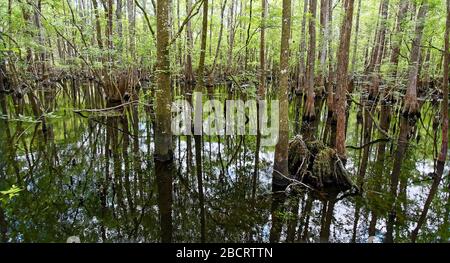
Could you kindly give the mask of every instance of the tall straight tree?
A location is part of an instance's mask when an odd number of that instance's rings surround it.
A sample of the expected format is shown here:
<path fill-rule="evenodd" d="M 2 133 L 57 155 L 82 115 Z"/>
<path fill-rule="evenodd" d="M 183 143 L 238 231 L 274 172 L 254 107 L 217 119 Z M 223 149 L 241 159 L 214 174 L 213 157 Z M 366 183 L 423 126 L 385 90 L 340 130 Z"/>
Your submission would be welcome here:
<path fill-rule="evenodd" d="M 169 0 L 159 0 L 157 3 L 157 78 L 156 101 L 155 144 L 155 158 L 164 161 L 170 160 L 172 157 L 172 145 L 171 122 L 171 102 L 172 92 L 170 84 L 170 75 L 169 38 L 169 26 L 168 22 L 169 16 Z"/>
<path fill-rule="evenodd" d="M 231 74 L 233 70 L 233 53 L 235 34 L 235 16 L 234 14 L 235 10 L 236 0 L 231 0 L 230 6 L 228 14 L 228 41 L 227 62 L 227 69 L 226 69 L 228 74 Z"/>
<path fill-rule="evenodd" d="M 267 10 L 266 5 L 266 1 L 268 0 L 261 0 L 261 6 L 262 10 L 261 13 L 260 46 L 259 58 L 260 62 L 260 73 L 258 93 L 259 99 L 263 99 L 265 94 L 266 69 L 265 58 L 265 23 Z"/>
<path fill-rule="evenodd" d="M 319 74 L 318 72 L 320 86 L 322 87 L 325 85 L 326 65 L 327 51 L 329 24 L 329 9 L 328 5 L 330 4 L 330 0 L 321 0 L 320 11 L 320 31 L 321 35 L 320 44 L 320 52 L 319 57 L 320 61 Z"/>
<path fill-rule="evenodd" d="M 340 33 L 341 31 L 340 38 L 339 47 L 337 55 L 337 83 L 335 107 L 335 112 L 337 120 L 336 133 L 336 149 L 340 157 L 346 159 L 345 143 L 346 117 L 346 99 L 348 79 L 349 50 L 352 27 L 352 23 L 354 4 L 354 0 L 345 0 L 344 5 L 345 14 L 342 23 Z"/>
<path fill-rule="evenodd" d="M 421 5 L 416 19 L 416 23 L 415 32 L 410 55 L 409 68 L 409 74 L 406 94 L 404 104 L 403 113 L 409 116 L 418 114 L 419 109 L 419 105 L 417 99 L 417 79 L 419 64 L 420 51 L 426 15 L 428 10 L 428 3 L 424 0 Z"/>
<path fill-rule="evenodd" d="M 306 41 L 306 21 L 308 6 L 308 0 L 304 0 L 303 3 L 303 16 L 301 24 L 301 29 L 299 45 L 299 54 L 298 69 L 297 90 L 298 94 L 300 92 L 303 87 L 304 90 L 305 74 L 305 61 L 304 55 L 305 57 Z"/>
<path fill-rule="evenodd" d="M 202 153 L 201 149 L 202 145 L 202 136 L 195 133 L 194 138 L 195 143 L 196 167 L 197 178 L 199 198 L 200 214 L 200 228 L 201 241 L 202 243 L 206 242 L 206 219 L 204 202 L 203 181 L 202 157 Z M 203 0 L 203 10 L 200 53 L 199 64 L 197 74 L 197 83 L 196 90 L 201 92 L 204 87 L 205 82 L 204 79 L 204 73 L 206 50 L 207 33 L 208 27 L 207 28 L 208 18 L 208 0 Z M 201 122 L 201 112 L 195 112 L 195 122 Z"/>
<path fill-rule="evenodd" d="M 396 78 L 398 70 L 398 68 L 400 53 L 401 44 L 403 40 L 403 29 L 402 25 L 404 21 L 402 21 L 406 18 L 408 7 L 408 1 L 401 1 L 399 4 L 399 9 L 397 17 L 397 20 L 395 28 L 395 32 L 392 40 L 391 41 L 391 46 L 392 50 L 390 60 L 390 72 L 394 78 Z"/>
<path fill-rule="evenodd" d="M 314 76 L 316 53 L 316 28 L 315 26 L 316 22 L 316 18 L 317 0 L 310 0 L 309 5 L 309 12 L 310 16 L 309 19 L 309 46 L 307 60 L 307 74 L 306 78 L 307 86 L 307 96 L 304 115 L 304 120 L 310 121 L 315 118 L 314 105 L 314 100 L 315 96 L 314 87 Z"/>
<path fill-rule="evenodd" d="M 192 21 L 188 20 L 186 26 L 186 56 L 185 73 L 186 84 L 190 85 L 192 84 L 194 79 L 193 70 L 192 60 L 193 42 L 193 38 L 191 22 Z M 187 13 L 191 10 L 192 6 L 192 0 L 186 0 L 186 13 Z"/>
<path fill-rule="evenodd" d="M 291 21 L 291 0 L 283 0 L 282 26 L 281 41 L 280 64 L 280 85 L 278 89 L 279 111 L 279 137 L 275 149 L 275 156 L 272 189 L 276 191 L 280 189 L 284 189 L 287 185 L 286 177 L 288 176 L 288 141 L 289 137 L 288 110 L 289 75 L 289 44 Z"/>
<path fill-rule="evenodd" d="M 279 242 L 281 234 L 283 219 L 278 215 L 283 212 L 283 206 L 284 200 L 283 196 L 276 192 L 280 191 L 284 191 L 288 185 L 289 181 L 287 178 L 289 176 L 288 163 L 288 138 L 289 134 L 288 111 L 289 74 L 289 44 L 291 20 L 291 0 L 283 0 L 282 23 L 280 61 L 280 84 L 278 89 L 279 111 L 279 137 L 275 149 L 275 156 L 272 180 L 272 190 L 274 193 L 271 206 L 272 218 L 272 226 L 270 230 L 269 242 Z"/>
<path fill-rule="evenodd" d="M 158 183 L 158 203 L 160 207 L 161 237 L 161 242 L 172 242 L 172 236 L 171 211 L 170 206 L 172 199 L 171 189 L 172 187 L 171 180 L 172 176 L 168 168 L 172 160 L 172 144 L 171 121 L 171 104 L 172 92 L 170 84 L 170 74 L 169 39 L 170 34 L 169 19 L 169 10 L 170 0 L 158 0 L 156 9 L 157 23 L 157 78 L 156 101 L 155 142 L 155 172 Z M 170 223 L 166 223 L 169 219 Z"/>
<path fill-rule="evenodd" d="M 381 15 L 377 37 L 377 40 L 374 47 L 372 59 L 373 61 L 370 63 L 372 64 L 371 69 L 372 78 L 372 82 L 369 86 L 369 98 L 375 99 L 378 95 L 379 86 L 380 78 L 379 73 L 382 59 L 384 52 L 385 40 L 387 20 L 388 16 L 389 0 L 383 0 L 381 4 Z"/>
<path fill-rule="evenodd" d="M 361 0 L 358 0 L 358 6 L 356 18 L 355 29 L 355 35 L 353 45 L 353 53 L 351 67 L 351 73 L 354 74 L 355 72 L 355 67 L 357 55 L 358 41 L 359 30 L 360 24 L 361 3 Z"/>
<path fill-rule="evenodd" d="M 136 51 L 135 53 L 136 45 L 135 40 L 136 34 L 136 7 L 134 3 L 134 0 L 127 0 L 127 9 L 128 21 L 129 41 L 129 46 L 131 55 L 133 59 L 136 57 Z"/>
<path fill-rule="evenodd" d="M 208 0 L 203 0 L 203 11 L 202 24 L 200 53 L 199 64 L 197 72 L 197 78 L 198 80 L 197 84 L 197 88 L 201 88 L 200 89 L 204 87 L 204 79 L 206 48 L 207 35 L 208 23 Z"/>

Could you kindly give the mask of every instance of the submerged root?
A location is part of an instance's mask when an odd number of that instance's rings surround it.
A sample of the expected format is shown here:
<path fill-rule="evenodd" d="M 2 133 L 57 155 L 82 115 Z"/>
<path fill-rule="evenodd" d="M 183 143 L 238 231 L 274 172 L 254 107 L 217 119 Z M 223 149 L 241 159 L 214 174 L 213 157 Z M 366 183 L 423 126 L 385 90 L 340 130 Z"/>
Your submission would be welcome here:
<path fill-rule="evenodd" d="M 334 149 L 326 146 L 321 142 L 317 140 L 304 142 L 301 136 L 297 135 L 289 144 L 289 170 L 291 177 L 306 185 L 316 193 L 319 198 L 326 199 L 335 197 L 340 193 L 359 192 L 358 187 L 354 184 L 337 153 Z"/>

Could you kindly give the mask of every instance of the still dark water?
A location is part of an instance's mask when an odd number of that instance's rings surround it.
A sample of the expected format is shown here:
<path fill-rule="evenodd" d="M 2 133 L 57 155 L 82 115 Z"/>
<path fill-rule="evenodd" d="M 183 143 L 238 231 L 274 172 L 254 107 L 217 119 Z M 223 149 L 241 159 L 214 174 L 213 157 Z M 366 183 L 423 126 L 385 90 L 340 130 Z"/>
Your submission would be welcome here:
<path fill-rule="evenodd" d="M 157 242 L 161 240 L 161 230 L 167 223 L 167 217 L 161 217 L 161 210 L 171 211 L 171 239 L 176 242 L 200 242 L 201 228 L 194 148 L 194 139 L 183 136 L 173 137 L 174 161 L 170 191 L 172 202 L 161 205 L 158 201 L 158 183 L 155 177 L 152 96 L 148 91 L 141 91 L 140 103 L 130 104 L 120 110 L 74 113 L 74 109 L 99 108 L 98 99 L 94 96 L 95 86 L 84 85 L 80 92 L 74 92 L 65 86 L 49 100 L 42 95 L 47 110 L 45 127 L 31 116 L 15 116 L 12 100 L 8 99 L 10 113 L 0 120 L 0 191 L 8 190 L 14 185 L 21 189 L 14 197 L 3 199 L 0 216 L 3 242 L 65 242 L 69 236 L 78 236 L 82 242 Z M 377 143 L 370 146 L 362 196 L 344 198 L 331 205 L 304 192 L 287 194 L 282 202 L 283 209 L 274 211 L 271 187 L 274 147 L 257 147 L 256 136 L 202 137 L 202 161 L 205 216 L 204 226 L 206 242 L 268 242 L 271 230 L 275 227 L 279 230 L 281 242 L 320 242 L 323 229 L 329 229 L 328 242 L 368 242 L 372 210 L 377 209 L 379 216 L 375 223 L 374 242 L 382 242 L 385 234 L 388 209 L 389 183 L 398 136 L 398 113 L 392 104 L 393 113 L 389 133 L 394 139 L 387 142 L 385 160 L 382 170 L 375 169 Z M 406 153 L 401 164 L 399 205 L 394 230 L 394 242 L 409 242 L 411 231 L 415 226 L 431 184 L 434 162 L 440 139 L 434 142 L 433 120 L 439 109 L 426 102 L 422 107 L 422 116 L 412 130 Z M 419 234 L 419 242 L 439 242 L 448 236 L 448 165 L 444 172 L 444 179 L 431 205 L 426 222 Z M 353 103 L 350 108 L 347 132 L 347 145 L 362 146 L 363 127 L 357 117 L 360 106 Z M 355 182 L 361 165 L 364 150 L 348 148 L 348 160 L 346 166 Z M 316 101 L 318 120 L 312 130 L 314 137 L 320 139 L 324 137 L 327 114 L 324 101 Z M 233 98 L 252 99 L 253 90 L 226 95 L 222 86 L 211 95 L 219 99 Z M 291 138 L 295 124 L 295 106 L 290 108 Z M 378 138 L 377 128 L 373 128 L 372 139 Z M 378 112 L 373 112 L 378 123 Z M 255 157 L 258 168 L 255 174 Z"/>

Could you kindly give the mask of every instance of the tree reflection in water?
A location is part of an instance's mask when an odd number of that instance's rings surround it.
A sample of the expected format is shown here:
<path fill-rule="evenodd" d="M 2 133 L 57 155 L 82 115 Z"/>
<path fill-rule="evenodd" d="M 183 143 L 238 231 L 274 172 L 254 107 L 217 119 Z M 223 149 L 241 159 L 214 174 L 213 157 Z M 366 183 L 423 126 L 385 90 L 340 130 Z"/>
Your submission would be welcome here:
<path fill-rule="evenodd" d="M 422 210 L 434 171 L 432 133 L 428 125 L 439 109 L 428 102 L 422 106 L 422 119 L 415 123 L 406 123 L 395 114 L 372 123 L 361 121 L 357 118 L 361 105 L 350 104 L 347 135 L 348 152 L 347 167 L 354 181 L 364 182 L 362 195 L 338 199 L 323 200 L 301 186 L 272 194 L 272 175 L 274 148 L 261 146 L 259 136 L 197 136 L 173 136 L 173 161 L 154 161 L 154 109 L 148 104 L 131 104 L 109 111 L 73 113 L 74 108 L 94 108 L 96 99 L 87 95 L 83 98 L 59 98 L 51 116 L 47 117 L 45 130 L 41 124 L 10 117 L 1 120 L 0 139 L 0 190 L 15 184 L 24 190 L 0 207 L 0 221 L 1 239 L 5 242 L 64 242 L 70 236 L 79 236 L 82 242 L 197 242 L 203 240 L 210 242 L 367 242 L 370 235 L 377 241 L 407 242 Z M 419 241 L 438 241 L 445 236 L 448 222 L 448 194 L 441 184 L 429 209 L 428 218 L 418 237 Z M 300 124 L 304 138 L 314 138 L 332 145 L 333 121 L 327 121 L 326 103 L 318 99 L 315 104 L 316 121 Z M 224 100 L 231 95 L 222 92 L 224 87 L 218 87 L 212 97 Z M 370 141 L 369 137 L 387 139 L 366 147 L 357 147 Z M 297 110 L 295 105 L 290 106 L 290 119 L 294 121 Z M 369 120 L 378 113 L 376 109 L 363 119 Z M 243 98 L 236 90 L 230 98 Z M 392 114 L 396 109 L 391 105 L 384 105 Z M 380 126 L 388 130 L 387 134 L 378 131 Z M 176 87 L 177 97 L 182 92 Z M 268 96 L 276 94 L 269 89 Z M 372 129 L 360 130 L 370 125 Z M 444 173 L 448 175 L 448 165 Z"/>

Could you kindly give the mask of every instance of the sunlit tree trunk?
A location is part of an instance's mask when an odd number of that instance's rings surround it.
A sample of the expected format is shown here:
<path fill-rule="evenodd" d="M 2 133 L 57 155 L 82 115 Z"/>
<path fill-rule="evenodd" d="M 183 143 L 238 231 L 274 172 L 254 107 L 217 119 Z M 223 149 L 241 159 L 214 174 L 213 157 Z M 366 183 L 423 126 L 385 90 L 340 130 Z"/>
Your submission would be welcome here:
<path fill-rule="evenodd" d="M 200 53 L 199 64 L 197 72 L 197 88 L 202 89 L 204 86 L 204 74 L 206 50 L 207 33 L 208 25 L 207 27 L 208 19 L 208 0 L 204 0 L 203 3 L 203 9 L 201 39 Z"/>
<path fill-rule="evenodd" d="M 172 145 L 171 122 L 171 97 L 172 92 L 170 82 L 170 74 L 169 39 L 169 27 L 168 22 L 169 0 L 159 0 L 157 3 L 157 72 L 156 106 L 155 149 L 155 158 L 163 161 L 172 160 Z"/>
<path fill-rule="evenodd" d="M 105 7 L 107 8 L 106 13 L 107 20 L 106 27 L 105 33 L 106 32 L 107 45 L 110 53 L 113 48 L 113 0 L 107 0 L 107 4 Z M 110 60 L 109 58 L 110 63 L 112 61 L 111 56 L 111 54 L 109 54 Z"/>
<path fill-rule="evenodd" d="M 189 20 L 186 25 L 186 46 L 187 44 L 186 53 L 186 57 L 185 74 L 186 84 L 190 85 L 193 83 L 194 79 L 193 68 L 192 63 L 193 39 L 191 21 Z M 187 13 L 191 10 L 192 6 L 192 0 L 186 0 L 186 13 Z"/>
<path fill-rule="evenodd" d="M 127 0 L 127 8 L 128 22 L 129 46 L 130 50 L 129 51 L 132 58 L 135 59 L 136 57 L 136 7 L 134 3 L 134 0 Z"/>
<path fill-rule="evenodd" d="M 409 75 L 408 80 L 407 89 L 404 102 L 403 113 L 408 116 L 413 116 L 419 114 L 419 105 L 417 99 L 417 90 L 418 66 L 420 53 L 420 49 L 423 32 L 425 21 L 426 16 L 428 9 L 428 3 L 422 3 L 419 10 L 416 21 L 416 25 L 415 32 L 410 55 L 409 68 Z"/>
<path fill-rule="evenodd" d="M 321 0 L 320 9 L 320 26 L 321 32 L 319 48 L 320 54 L 319 53 L 320 65 L 318 75 L 319 79 L 319 83 L 322 93 L 325 83 L 326 68 L 327 50 L 328 41 L 329 21 L 329 15 L 328 17 L 329 9 L 329 0 Z"/>
<path fill-rule="evenodd" d="M 34 22 L 37 29 L 37 31 L 38 43 L 43 47 L 45 47 L 44 29 L 43 29 L 41 16 L 42 10 L 42 0 L 36 0 L 36 4 L 34 6 L 35 10 L 34 15 Z M 42 51 L 38 53 L 39 57 L 39 61 L 40 65 L 39 72 L 43 77 L 47 77 L 47 67 L 46 63 L 47 55 L 45 49 L 42 49 Z"/>
<path fill-rule="evenodd" d="M 304 89 L 305 78 L 306 74 L 305 69 L 305 60 L 304 55 L 305 57 L 306 43 L 306 21 L 308 6 L 308 0 L 304 0 L 303 7 L 303 15 L 301 25 L 301 29 L 299 45 L 299 57 L 298 68 L 297 93 L 298 93 Z"/>
<path fill-rule="evenodd" d="M 261 0 L 261 9 L 262 7 L 261 16 L 261 22 L 260 43 L 260 49 L 259 56 L 260 66 L 259 70 L 260 70 L 259 78 L 258 97 L 261 99 L 263 99 L 265 95 L 266 70 L 265 55 L 265 36 L 266 16 L 267 12 L 266 1 L 268 0 Z"/>
<path fill-rule="evenodd" d="M 358 0 L 358 6 L 356 19 L 355 28 L 355 35 L 353 43 L 353 53 L 351 67 L 351 72 L 354 76 L 355 73 L 355 69 L 357 56 L 357 54 L 358 43 L 360 22 L 361 4 L 361 0 Z"/>
<path fill-rule="evenodd" d="M 381 15 L 379 23 L 379 27 L 377 32 L 377 36 L 373 50 L 372 59 L 371 63 L 369 66 L 369 74 L 371 74 L 371 84 L 369 84 L 369 99 L 374 100 L 378 95 L 378 90 L 380 78 L 379 73 L 381 61 L 382 60 L 385 41 L 386 28 L 389 4 L 389 0 L 382 0 L 381 7 L 380 11 Z"/>
<path fill-rule="evenodd" d="M 246 39 L 245 44 L 245 51 L 244 64 L 244 68 L 245 72 L 247 70 L 248 62 L 248 53 L 250 38 L 250 34 L 252 18 L 252 10 L 253 0 L 250 0 L 249 9 L 249 23 L 248 23 Z"/>
<path fill-rule="evenodd" d="M 280 60 L 280 84 L 278 89 L 279 111 L 279 136 L 278 141 L 275 147 L 275 156 L 272 180 L 272 190 L 274 193 L 272 199 L 271 209 L 272 217 L 272 225 L 269 238 L 270 242 L 279 242 L 281 234 L 282 224 L 282 219 L 280 216 L 283 210 L 283 204 L 285 199 L 283 193 L 276 193 L 276 192 L 285 190 L 289 182 L 286 178 L 289 176 L 288 165 L 288 138 L 289 134 L 288 113 L 289 72 L 289 44 L 291 20 L 291 0 L 283 0 L 282 26 Z"/>
<path fill-rule="evenodd" d="M 231 3 L 230 8 L 228 14 L 228 42 L 227 63 L 227 74 L 232 74 L 233 68 L 233 53 L 235 34 L 235 20 L 234 16 L 235 8 L 235 0 L 231 0 Z"/>
<path fill-rule="evenodd" d="M 346 118 L 345 112 L 346 110 L 346 98 L 348 77 L 349 49 L 352 26 L 353 10 L 354 0 L 345 0 L 344 5 L 345 15 L 341 27 L 341 31 L 339 47 L 337 55 L 337 84 L 335 106 L 335 112 L 337 120 L 336 135 L 336 149 L 340 157 L 346 158 L 345 142 L 346 134 L 345 136 Z"/>
<path fill-rule="evenodd" d="M 123 8 L 123 4 L 122 0 L 117 0 L 115 13 L 116 15 L 116 23 L 117 35 L 119 36 L 120 40 L 121 41 L 122 41 L 123 33 L 122 13 Z M 122 45 L 121 46 L 120 44 L 118 48 L 120 49 Z"/>
<path fill-rule="evenodd" d="M 212 40 L 213 32 L 214 22 L 213 24 L 214 8 L 214 0 L 211 0 L 210 9 L 210 14 L 209 19 L 210 17 L 209 28 L 209 55 L 211 58 L 212 54 L 212 48 L 213 44 Z"/>
<path fill-rule="evenodd" d="M 98 10 L 98 4 L 97 0 L 92 0 L 94 11 L 93 9 L 95 16 L 95 20 L 96 36 L 97 42 L 100 49 L 100 50 L 103 49 L 102 33 L 101 31 L 100 16 Z"/>
<path fill-rule="evenodd" d="M 220 49 L 221 45 L 223 32 L 224 22 L 224 14 L 227 1 L 228 0 L 222 0 L 221 10 L 220 14 L 221 21 L 220 19 L 219 34 L 217 44 L 215 52 L 213 64 L 209 74 L 209 85 L 211 85 L 212 87 L 214 80 L 213 82 L 214 74 L 217 65 L 217 61 L 220 53 Z"/>
<path fill-rule="evenodd" d="M 314 100 L 315 96 L 314 87 L 315 82 L 314 78 L 315 74 L 314 74 L 316 54 L 315 49 L 316 51 L 316 35 L 315 30 L 317 2 L 316 0 L 310 0 L 309 5 L 309 46 L 307 60 L 307 73 L 306 77 L 307 91 L 307 97 L 305 106 L 304 117 L 304 121 L 310 121 L 315 118 L 314 105 Z"/>
<path fill-rule="evenodd" d="M 334 61 L 333 62 L 332 45 L 332 9 L 332 0 L 328 0 L 328 33 L 327 31 L 328 36 L 327 43 L 328 41 L 327 47 L 328 45 L 328 66 L 329 64 L 328 70 L 327 93 L 327 106 L 328 110 L 327 121 L 330 125 L 333 120 L 334 115 L 333 117 L 334 107 L 334 94 L 335 82 L 333 78 L 334 75 L 333 70 L 333 66 L 332 68 Z M 327 127 L 331 127 L 329 126 L 327 125 Z"/>
<path fill-rule="evenodd" d="M 400 1 L 399 6 L 399 8 L 395 30 L 393 38 L 391 41 L 392 45 L 392 50 L 391 54 L 390 63 L 391 66 L 390 71 L 392 72 L 394 79 L 395 77 L 396 79 L 399 60 L 400 53 L 400 49 L 403 38 L 403 30 L 402 23 L 406 16 L 408 8 L 408 1 Z"/>

